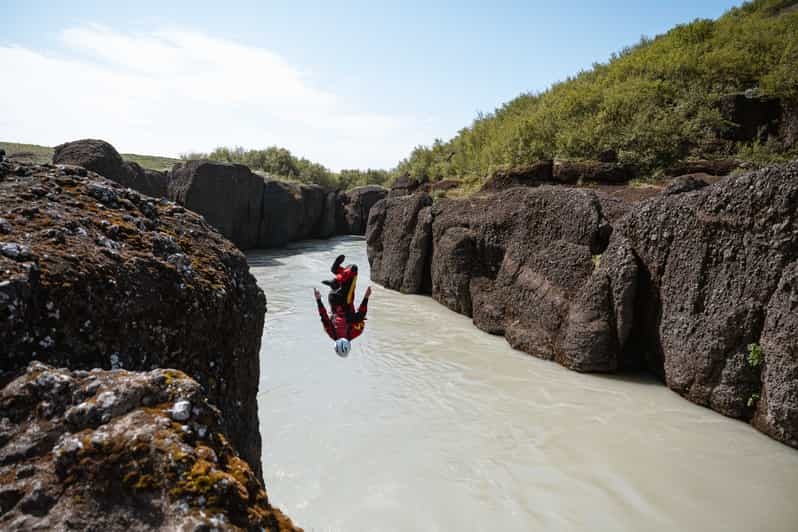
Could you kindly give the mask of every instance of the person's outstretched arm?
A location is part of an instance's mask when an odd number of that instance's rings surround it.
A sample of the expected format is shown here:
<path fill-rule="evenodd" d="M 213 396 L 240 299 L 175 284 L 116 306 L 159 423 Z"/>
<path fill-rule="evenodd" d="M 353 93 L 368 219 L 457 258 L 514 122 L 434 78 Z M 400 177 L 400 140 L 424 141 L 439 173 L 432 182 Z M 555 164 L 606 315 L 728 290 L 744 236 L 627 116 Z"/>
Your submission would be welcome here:
<path fill-rule="evenodd" d="M 325 307 L 321 300 L 321 296 L 320 292 L 316 289 L 314 289 L 314 295 L 317 302 L 318 311 L 325 331 L 331 339 L 335 339 L 335 337 L 332 323 Z"/>
<path fill-rule="evenodd" d="M 371 294 L 371 286 L 367 287 L 367 288 L 363 298 L 357 312 L 355 316 L 355 321 L 361 321 L 365 319 L 367 312 L 368 300 Z"/>

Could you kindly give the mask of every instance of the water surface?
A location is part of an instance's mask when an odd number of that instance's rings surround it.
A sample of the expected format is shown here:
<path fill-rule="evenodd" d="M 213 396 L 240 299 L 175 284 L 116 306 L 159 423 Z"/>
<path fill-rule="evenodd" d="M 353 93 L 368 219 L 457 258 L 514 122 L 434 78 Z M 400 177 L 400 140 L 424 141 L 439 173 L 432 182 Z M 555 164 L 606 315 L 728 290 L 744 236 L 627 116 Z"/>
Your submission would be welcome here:
<path fill-rule="evenodd" d="M 264 474 L 270 500 L 306 530 L 606 530 L 797 531 L 798 527 L 798 452 L 768 438 L 744 424 L 690 403 L 651 379 L 579 374 L 511 349 L 503 339 L 478 331 L 467 318 L 452 312 L 427 297 L 403 295 L 374 285 L 365 332 L 346 359 L 338 358 L 321 327 L 311 290 L 329 275 L 329 265 L 339 252 L 360 265 L 358 301 L 369 280 L 364 240 L 352 237 L 290 245 L 287 249 L 249 254 L 253 272 L 269 301 L 262 347 L 259 402 Z"/>

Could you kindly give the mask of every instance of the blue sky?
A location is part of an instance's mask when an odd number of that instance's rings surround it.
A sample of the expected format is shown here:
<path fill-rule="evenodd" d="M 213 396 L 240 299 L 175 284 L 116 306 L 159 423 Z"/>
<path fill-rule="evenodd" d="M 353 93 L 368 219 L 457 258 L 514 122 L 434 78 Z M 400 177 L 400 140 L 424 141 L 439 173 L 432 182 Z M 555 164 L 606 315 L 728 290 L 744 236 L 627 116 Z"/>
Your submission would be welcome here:
<path fill-rule="evenodd" d="M 694 18 L 715 18 L 739 2 L 724 0 L 559 1 L 489 2 L 214 2 L 140 1 L 127 3 L 91 1 L 57 2 L 4 0 L 0 5 L 0 61 L 10 82 L 0 84 L 0 139 L 51 145 L 79 137 L 104 137 L 122 151 L 171 155 L 223 145 L 242 145 L 250 149 L 278 144 L 335 169 L 355 167 L 392 167 L 417 144 L 430 144 L 435 137 L 447 139 L 471 122 L 478 111 L 488 112 L 524 91 L 539 91 L 639 40 L 641 35 L 653 36 Z"/>

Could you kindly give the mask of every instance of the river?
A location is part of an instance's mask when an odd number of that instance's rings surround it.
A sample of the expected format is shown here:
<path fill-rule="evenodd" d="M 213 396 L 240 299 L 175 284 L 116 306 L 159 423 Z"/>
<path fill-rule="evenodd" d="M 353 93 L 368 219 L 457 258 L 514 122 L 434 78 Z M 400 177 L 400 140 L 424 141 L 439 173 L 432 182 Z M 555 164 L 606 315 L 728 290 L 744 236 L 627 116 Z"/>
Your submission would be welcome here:
<path fill-rule="evenodd" d="M 281 250 L 248 254 L 253 272 L 269 299 L 261 355 L 259 404 L 265 480 L 270 500 L 308 531 L 413 530 L 609 530 L 798 531 L 798 451 L 772 440 L 745 424 L 692 404 L 653 379 L 579 374 L 511 349 L 504 339 L 478 331 L 468 318 L 452 312 L 427 297 L 400 294 L 374 285 L 364 335 L 354 341 L 349 358 L 338 358 L 321 326 L 311 290 L 329 275 L 330 262 L 341 252 L 360 266 L 357 301 L 369 282 L 364 239 L 348 237 L 292 244 Z"/>

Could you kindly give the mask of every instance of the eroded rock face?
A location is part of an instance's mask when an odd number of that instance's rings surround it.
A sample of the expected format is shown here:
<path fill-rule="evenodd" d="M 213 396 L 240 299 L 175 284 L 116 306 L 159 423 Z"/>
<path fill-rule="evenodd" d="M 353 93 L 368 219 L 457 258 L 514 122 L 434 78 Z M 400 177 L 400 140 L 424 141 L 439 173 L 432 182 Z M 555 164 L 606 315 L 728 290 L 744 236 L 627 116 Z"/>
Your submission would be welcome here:
<path fill-rule="evenodd" d="M 399 290 L 405 281 L 405 273 L 420 210 L 433 204 L 431 198 L 422 192 L 414 195 L 391 197 L 378 201 L 370 210 L 366 240 L 372 280 L 392 289 Z M 416 282 L 408 279 L 408 283 Z"/>
<path fill-rule="evenodd" d="M 798 354 L 783 334 L 791 328 L 788 312 L 791 287 L 789 266 L 798 258 L 798 162 L 723 180 L 691 192 L 659 196 L 642 204 L 625 218 L 615 229 L 628 240 L 641 268 L 635 316 L 635 330 L 630 338 L 631 349 L 645 354 L 650 368 L 664 377 L 669 387 L 693 401 L 733 417 L 750 419 L 755 411 L 749 399 L 759 393 L 768 394 L 769 382 L 787 379 L 788 385 L 775 385 L 770 397 L 782 396 L 775 405 L 763 400 L 758 408 L 767 410 L 760 424 L 780 423 L 784 434 L 795 434 L 796 425 L 789 412 L 795 380 L 790 369 Z M 774 360 L 765 349 L 765 374 L 760 384 L 760 369 L 746 363 L 749 344 L 769 340 Z"/>
<path fill-rule="evenodd" d="M 170 367 L 184 371 L 206 387 L 209 399 L 223 411 L 225 429 L 235 447 L 260 475 L 260 436 L 257 424 L 258 359 L 265 309 L 265 297 L 250 275 L 245 256 L 198 215 L 167 200 L 149 198 L 80 167 L 16 166 L 0 162 L 0 272 L 0 372 L 20 371 L 34 360 L 72 369 L 117 368 L 136 370 Z"/>
<path fill-rule="evenodd" d="M 244 165 L 223 163 L 208 161 L 191 161 L 174 166 L 172 171 L 169 187 L 169 198 L 191 210 L 203 215 L 207 221 L 242 249 L 255 248 L 258 242 L 258 228 L 263 206 L 263 178 L 253 173 Z"/>
<path fill-rule="evenodd" d="M 156 197 L 165 197 L 167 193 L 168 176 L 164 173 L 152 170 L 144 169 L 135 162 L 124 161 L 115 148 L 110 144 L 104 141 L 95 139 L 85 139 L 59 145 L 55 149 L 53 157 L 53 163 L 81 166 L 116 182 L 150 196 Z"/>
<path fill-rule="evenodd" d="M 34 362 L 17 378 L 4 384 L 0 396 L 0 526 L 5 530 L 212 530 L 295 530 L 290 520 L 269 504 L 267 494 L 254 472 L 228 442 L 220 412 L 209 403 L 199 384 L 180 371 L 160 368 L 149 372 L 111 371 L 69 371 Z"/>
<path fill-rule="evenodd" d="M 377 185 L 369 185 L 367 186 L 357 187 L 351 190 L 339 194 L 339 199 L 337 229 L 339 234 L 365 235 L 369 213 L 373 205 L 387 196 L 389 190 Z"/>
<path fill-rule="evenodd" d="M 798 321 L 798 269 L 798 162 L 709 183 L 695 175 L 679 178 L 655 195 L 630 203 L 604 192 L 562 187 L 516 188 L 489 196 L 437 201 L 431 208 L 425 194 L 388 198 L 373 207 L 366 236 L 374 280 L 390 288 L 421 293 L 429 282 L 433 298 L 455 311 L 472 316 L 477 327 L 494 334 L 503 334 L 514 347 L 579 371 L 646 369 L 660 376 L 670 388 L 694 402 L 735 418 L 752 419 L 755 426 L 789 445 L 798 446 Z M 761 345 L 763 362 L 751 363 L 750 345 Z"/>

